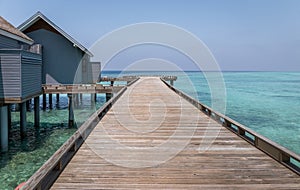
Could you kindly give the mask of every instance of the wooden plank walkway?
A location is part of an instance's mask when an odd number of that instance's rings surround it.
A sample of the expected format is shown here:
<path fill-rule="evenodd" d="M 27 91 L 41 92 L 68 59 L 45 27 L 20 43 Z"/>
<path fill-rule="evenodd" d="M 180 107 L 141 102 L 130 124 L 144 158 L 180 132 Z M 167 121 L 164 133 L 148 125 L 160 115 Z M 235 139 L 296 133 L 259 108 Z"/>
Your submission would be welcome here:
<path fill-rule="evenodd" d="M 125 92 L 98 124 L 53 185 L 51 189 L 200 189 L 300 189 L 300 177 L 296 174 L 230 131 L 214 121 L 167 87 L 158 77 L 143 78 L 128 88 Z M 199 152 L 199 147 L 205 147 L 209 148 L 203 152 Z M 212 145 L 208 146 L 211 139 Z M 219 135 L 214 139 L 215 134 Z"/>

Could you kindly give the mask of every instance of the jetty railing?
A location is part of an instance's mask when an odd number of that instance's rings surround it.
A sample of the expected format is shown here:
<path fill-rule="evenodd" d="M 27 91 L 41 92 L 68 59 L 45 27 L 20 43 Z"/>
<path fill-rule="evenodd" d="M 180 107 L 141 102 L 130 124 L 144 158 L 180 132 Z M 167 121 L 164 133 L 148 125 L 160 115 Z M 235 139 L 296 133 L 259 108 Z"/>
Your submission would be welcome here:
<path fill-rule="evenodd" d="M 177 80 L 177 76 L 161 75 L 138 75 L 134 76 L 129 76 L 113 77 L 101 77 L 101 80 L 99 80 L 105 82 L 112 81 L 131 81 L 137 79 L 135 78 L 146 77 L 159 77 L 166 81 L 175 81 Z"/>
<path fill-rule="evenodd" d="M 196 107 L 208 116 L 240 137 L 255 147 L 259 149 L 280 163 L 299 175 L 300 175 L 300 156 L 293 152 L 282 146 L 259 134 L 245 126 L 222 114 L 214 110 L 208 106 L 198 101 L 181 91 L 175 88 L 169 84 L 161 78 L 162 81 L 171 89 L 176 93 L 182 97 Z"/>
<path fill-rule="evenodd" d="M 71 159 L 75 154 L 88 136 L 102 118 L 109 110 L 112 106 L 121 96 L 127 89 L 127 86 L 131 85 L 139 79 L 137 78 L 126 86 L 121 89 L 116 95 L 107 102 L 86 120 L 76 132 L 43 164 L 44 165 L 30 177 L 22 188 L 22 190 L 28 190 L 26 189 L 35 190 L 40 190 L 49 189 L 63 170 L 67 165 Z"/>
<path fill-rule="evenodd" d="M 123 88 L 123 86 L 104 86 L 100 84 L 79 84 L 57 85 L 51 85 L 47 84 L 49 85 L 43 85 L 42 87 L 44 95 L 45 94 L 50 94 L 48 93 L 56 94 L 60 94 L 75 93 L 73 94 L 80 93 L 108 93 L 117 92 Z"/>

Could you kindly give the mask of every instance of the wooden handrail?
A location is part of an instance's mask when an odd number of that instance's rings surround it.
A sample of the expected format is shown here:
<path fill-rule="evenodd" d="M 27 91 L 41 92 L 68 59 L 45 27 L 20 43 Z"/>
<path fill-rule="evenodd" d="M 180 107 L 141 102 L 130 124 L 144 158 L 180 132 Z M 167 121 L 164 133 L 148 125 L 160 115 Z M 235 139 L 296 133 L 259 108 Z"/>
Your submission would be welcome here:
<path fill-rule="evenodd" d="M 255 147 L 259 149 L 264 152 L 271 157 L 297 174 L 300 175 L 300 156 L 297 154 L 280 145 L 261 135 L 257 133 L 251 129 L 224 115 L 214 110 L 208 106 L 198 101 L 181 91 L 175 88 L 169 84 L 161 78 L 162 81 L 171 89 L 176 93 L 182 97 L 196 107 L 211 118 L 237 135 Z M 298 162 L 299 165 L 294 164 L 293 162 Z"/>
<path fill-rule="evenodd" d="M 126 85 L 129 86 L 130 86 L 140 79 L 141 78 L 135 78 L 135 79 L 131 81 Z"/>
<path fill-rule="evenodd" d="M 126 91 L 127 87 L 124 87 L 111 99 L 107 102 L 82 124 L 82 125 L 51 157 L 46 161 L 40 169 L 33 174 L 22 188 L 22 190 L 32 189 L 36 190 L 40 190 L 49 189 L 54 182 L 77 151 L 83 143 L 90 133 L 101 119 L 124 92 Z"/>

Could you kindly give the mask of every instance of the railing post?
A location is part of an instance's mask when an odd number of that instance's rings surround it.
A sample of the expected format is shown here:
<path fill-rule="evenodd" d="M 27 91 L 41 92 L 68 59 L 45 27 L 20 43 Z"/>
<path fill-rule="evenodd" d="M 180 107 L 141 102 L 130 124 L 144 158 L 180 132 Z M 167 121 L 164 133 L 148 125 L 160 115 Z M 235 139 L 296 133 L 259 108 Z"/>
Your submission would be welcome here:
<path fill-rule="evenodd" d="M 239 127 L 238 128 L 238 134 L 241 136 L 245 136 L 245 130 Z"/>
<path fill-rule="evenodd" d="M 287 155 L 282 152 L 280 154 L 280 162 L 289 163 L 290 161 L 290 156 Z"/>

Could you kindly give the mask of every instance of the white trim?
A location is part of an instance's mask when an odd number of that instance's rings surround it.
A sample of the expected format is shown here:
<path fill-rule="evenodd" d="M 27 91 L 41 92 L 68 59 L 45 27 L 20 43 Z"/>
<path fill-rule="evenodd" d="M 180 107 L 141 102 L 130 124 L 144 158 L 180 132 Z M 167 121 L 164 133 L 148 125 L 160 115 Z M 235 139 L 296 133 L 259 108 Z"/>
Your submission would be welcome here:
<path fill-rule="evenodd" d="M 82 45 L 69 35 L 56 25 L 50 20 L 40 12 L 37 12 L 36 14 L 31 17 L 19 26 L 18 29 L 21 31 L 23 31 L 30 27 L 32 25 L 40 18 L 44 20 L 46 22 L 52 27 L 56 30 L 63 36 L 67 39 L 72 43 L 74 44 L 80 49 L 84 52 L 88 54 L 88 55 L 92 57 L 93 55 L 91 52 Z"/>
<path fill-rule="evenodd" d="M 0 29 L 0 34 L 7 37 L 11 38 L 15 40 L 23 42 L 30 45 L 33 44 L 33 41 L 25 39 L 15 34 L 9 32 L 5 30 Z"/>

